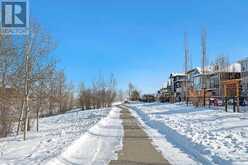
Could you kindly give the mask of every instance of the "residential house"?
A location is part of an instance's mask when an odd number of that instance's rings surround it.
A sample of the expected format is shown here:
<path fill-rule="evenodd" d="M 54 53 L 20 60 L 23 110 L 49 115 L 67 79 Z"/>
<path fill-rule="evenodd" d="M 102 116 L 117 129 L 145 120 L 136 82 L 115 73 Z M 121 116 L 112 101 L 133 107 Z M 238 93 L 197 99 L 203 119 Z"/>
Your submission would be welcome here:
<path fill-rule="evenodd" d="M 224 87 L 223 82 L 229 80 L 241 79 L 240 78 L 240 72 L 241 68 L 240 64 L 236 63 L 235 63 L 222 70 L 214 70 L 209 76 L 209 87 L 207 90 L 207 91 L 210 95 L 211 96 L 224 96 Z M 235 89 L 229 89 L 230 96 L 231 95 L 235 95 Z"/>
<path fill-rule="evenodd" d="M 168 82 L 164 84 L 158 92 L 157 95 L 157 99 L 158 97 L 159 101 L 164 102 L 169 102 L 169 101 L 171 97 L 172 95 L 173 97 L 172 88 L 169 80 Z"/>
<path fill-rule="evenodd" d="M 185 74 L 179 73 L 172 73 L 170 76 L 170 78 L 171 90 L 173 94 L 173 97 L 177 98 L 176 99 L 176 101 L 180 101 L 184 99 L 186 95 L 185 96 L 186 92 L 185 93 L 186 89 L 186 87 L 185 89 L 186 85 L 187 77 Z"/>
<path fill-rule="evenodd" d="M 246 58 L 244 59 L 239 61 L 239 62 L 241 65 L 241 88 L 242 88 L 241 92 L 241 96 L 243 96 L 247 97 L 248 95 L 248 58 Z"/>
<path fill-rule="evenodd" d="M 156 101 L 156 97 L 154 95 L 150 94 L 145 94 L 144 96 L 143 94 L 140 100 L 140 101 L 147 102 L 155 102 Z"/>
<path fill-rule="evenodd" d="M 203 74 L 202 69 L 198 67 L 192 69 L 187 72 L 187 79 L 188 79 L 187 83 L 187 87 L 189 95 L 189 97 L 193 97 L 200 96 L 201 93 L 203 88 L 208 88 L 209 86 L 209 78 L 210 68 L 207 69 L 206 73 Z"/>

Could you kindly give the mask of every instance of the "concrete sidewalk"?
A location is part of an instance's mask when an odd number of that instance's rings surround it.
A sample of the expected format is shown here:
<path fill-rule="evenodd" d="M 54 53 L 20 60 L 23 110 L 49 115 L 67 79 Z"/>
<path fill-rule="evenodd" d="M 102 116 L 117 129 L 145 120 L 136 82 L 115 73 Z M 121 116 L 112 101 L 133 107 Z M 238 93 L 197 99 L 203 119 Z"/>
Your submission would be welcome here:
<path fill-rule="evenodd" d="M 168 161 L 164 159 L 162 155 L 157 151 L 151 143 L 152 142 L 142 128 L 138 125 L 137 121 L 131 114 L 128 109 L 124 108 L 125 107 L 120 107 L 122 110 L 121 114 L 121 118 L 123 119 L 124 134 L 123 143 L 123 148 L 118 155 L 118 160 L 114 160 L 110 162 L 110 165 L 169 165 Z"/>

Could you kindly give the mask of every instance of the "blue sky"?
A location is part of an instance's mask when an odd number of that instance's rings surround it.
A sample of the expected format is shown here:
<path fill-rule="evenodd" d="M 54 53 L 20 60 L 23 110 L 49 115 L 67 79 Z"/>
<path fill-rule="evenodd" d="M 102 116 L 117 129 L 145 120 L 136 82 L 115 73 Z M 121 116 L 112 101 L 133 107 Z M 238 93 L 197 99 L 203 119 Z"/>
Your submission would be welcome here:
<path fill-rule="evenodd" d="M 161 84 L 166 80 L 171 72 L 179 72 L 183 70 L 183 36 L 184 32 L 188 33 L 190 52 L 192 57 L 193 65 L 196 66 L 200 64 L 200 34 L 202 29 L 206 27 L 208 34 L 208 58 L 211 63 L 217 55 L 224 54 L 228 55 L 232 62 L 248 56 L 248 1 L 244 0 L 206 0 L 204 1 L 194 0 L 98 0 L 30 0 L 31 13 L 53 37 L 58 44 L 58 48 L 52 53 L 60 59 L 59 67 L 65 69 L 66 74 L 68 79 L 73 81 L 76 86 L 81 80 L 88 84 L 100 74 L 108 77 L 112 72 L 118 81 L 118 87 L 122 89 L 126 88 L 129 81 L 133 82 L 138 88 L 144 92 L 153 92 L 160 88 Z"/>

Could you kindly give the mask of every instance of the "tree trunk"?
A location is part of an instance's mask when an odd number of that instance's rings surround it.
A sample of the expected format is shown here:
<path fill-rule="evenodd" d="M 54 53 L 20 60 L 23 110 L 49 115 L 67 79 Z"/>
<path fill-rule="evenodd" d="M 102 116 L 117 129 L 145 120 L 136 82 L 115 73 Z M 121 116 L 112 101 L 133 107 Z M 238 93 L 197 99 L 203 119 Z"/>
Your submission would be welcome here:
<path fill-rule="evenodd" d="M 26 140 L 27 133 L 28 129 L 29 113 L 30 109 L 29 111 L 29 96 L 27 95 L 25 100 L 26 104 L 25 109 L 25 117 L 24 132 L 24 140 Z"/>
<path fill-rule="evenodd" d="M 39 130 L 39 109 L 41 108 L 38 108 L 36 114 L 37 112 L 36 116 L 37 118 L 36 125 L 37 133 Z"/>
<path fill-rule="evenodd" d="M 17 135 L 19 135 L 20 127 L 23 120 L 24 104 L 24 101 L 22 101 L 21 113 L 20 114 L 18 121 L 17 131 Z"/>

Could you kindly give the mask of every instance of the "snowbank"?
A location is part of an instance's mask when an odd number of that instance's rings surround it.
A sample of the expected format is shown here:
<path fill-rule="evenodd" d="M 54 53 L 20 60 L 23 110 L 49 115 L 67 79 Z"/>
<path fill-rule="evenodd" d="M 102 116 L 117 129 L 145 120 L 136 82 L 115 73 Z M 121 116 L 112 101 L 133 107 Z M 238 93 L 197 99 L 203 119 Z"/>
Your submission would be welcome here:
<path fill-rule="evenodd" d="M 48 160 L 55 157 L 55 156 L 60 155 L 64 148 L 70 146 L 72 142 L 79 138 L 90 128 L 93 126 L 103 118 L 106 117 L 111 109 L 105 109 L 103 110 L 97 110 L 83 111 L 75 110 L 64 114 L 41 119 L 40 120 L 40 130 L 38 133 L 34 130 L 28 133 L 28 139 L 25 141 L 22 140 L 22 135 L 13 137 L 4 138 L 0 139 L 0 164 L 3 165 L 7 164 L 9 165 L 16 164 L 20 165 L 35 164 L 43 164 Z"/>
<path fill-rule="evenodd" d="M 232 164 L 248 164 L 248 113 L 227 113 L 222 111 L 203 109 L 197 109 L 180 105 L 166 104 L 145 104 L 141 105 L 130 105 L 134 111 L 134 114 L 142 121 L 145 126 L 148 133 L 153 139 L 154 144 L 172 164 L 182 164 L 195 164 L 189 161 L 191 158 L 192 160 L 202 164 L 221 164 L 225 165 Z M 184 157 L 178 156 L 178 153 L 186 155 Z"/>
<path fill-rule="evenodd" d="M 117 153 L 122 147 L 122 138 L 124 133 L 123 130 L 122 122 L 120 118 L 120 109 L 116 108 L 113 108 L 109 115 L 98 123 L 93 127 L 86 132 L 82 137 L 77 140 L 62 153 L 62 154 L 48 162 L 47 165 L 59 165 L 74 164 L 93 165 L 91 164 L 98 165 L 103 165 L 107 164 L 112 160 L 117 159 Z"/>

